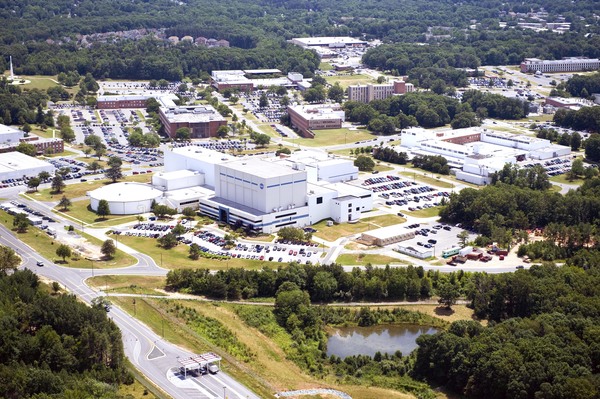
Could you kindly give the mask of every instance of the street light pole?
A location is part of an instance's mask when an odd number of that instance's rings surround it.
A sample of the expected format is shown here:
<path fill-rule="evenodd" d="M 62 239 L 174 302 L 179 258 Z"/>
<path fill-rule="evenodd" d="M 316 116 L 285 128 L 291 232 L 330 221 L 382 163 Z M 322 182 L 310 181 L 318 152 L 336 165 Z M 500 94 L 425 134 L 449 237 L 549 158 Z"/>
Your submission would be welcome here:
<path fill-rule="evenodd" d="M 224 385 L 223 390 L 223 398 L 226 399 L 226 388 Z"/>
<path fill-rule="evenodd" d="M 94 262 L 95 261 L 91 260 L 92 268 L 92 277 L 94 277 Z"/>

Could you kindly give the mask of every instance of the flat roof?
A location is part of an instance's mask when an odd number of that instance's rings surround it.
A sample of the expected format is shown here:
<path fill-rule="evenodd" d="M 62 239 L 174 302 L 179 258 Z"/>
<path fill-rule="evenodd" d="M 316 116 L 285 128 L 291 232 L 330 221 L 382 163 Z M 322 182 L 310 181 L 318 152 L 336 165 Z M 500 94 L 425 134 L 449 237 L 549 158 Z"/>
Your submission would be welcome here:
<path fill-rule="evenodd" d="M 0 173 L 6 172 L 10 172 L 35 168 L 40 167 L 50 167 L 54 169 L 53 165 L 47 162 L 24 154 L 16 151 L 4 153 L 0 153 Z"/>
<path fill-rule="evenodd" d="M 349 195 L 357 197 L 360 197 L 373 194 L 371 190 L 366 189 L 351 184 L 340 182 L 335 183 L 329 183 L 322 185 L 325 187 L 336 191 L 339 193 L 339 197 L 341 197 Z"/>
<path fill-rule="evenodd" d="M 293 169 L 291 167 L 274 162 L 272 162 L 259 158 L 243 158 L 241 159 L 224 163 L 222 166 L 235 170 L 264 178 L 272 178 L 293 175 L 306 172 Z"/>
<path fill-rule="evenodd" d="M 170 179 L 174 179 L 194 176 L 199 174 L 203 174 L 203 172 L 184 169 L 181 169 L 183 170 L 179 170 L 170 172 L 159 172 L 154 175 L 155 176 L 163 178 L 168 180 Z"/>
<path fill-rule="evenodd" d="M 199 146 L 188 146 L 184 147 L 174 148 L 170 150 L 172 153 L 182 155 L 199 160 L 205 162 L 209 163 L 218 164 L 228 161 L 236 159 L 236 158 L 228 154 L 209 149 L 204 148 Z"/>
<path fill-rule="evenodd" d="M 395 225 L 387 226 L 364 232 L 363 233 L 364 235 L 369 236 L 380 239 L 385 239 L 396 236 L 405 235 L 414 235 L 411 230 L 404 229 L 404 224 L 397 224 Z"/>
<path fill-rule="evenodd" d="M 98 96 L 97 102 L 117 101 L 121 101 L 148 100 L 149 98 L 156 97 L 152 95 L 100 95 L 102 96 Z"/>
<path fill-rule="evenodd" d="M 325 104 L 319 104 L 315 105 L 298 105 L 289 108 L 300 115 L 305 119 L 308 120 L 333 119 L 343 119 L 345 116 L 345 112 L 339 104 L 323 105 Z"/>
<path fill-rule="evenodd" d="M 20 133 L 24 134 L 25 133 L 20 130 L 3 124 L 0 124 L 0 135 L 5 134 L 11 134 Z"/>
<path fill-rule="evenodd" d="M 269 74 L 282 73 L 282 71 L 278 69 L 249 69 L 242 71 L 247 74 Z"/>
<path fill-rule="evenodd" d="M 330 44 L 334 44 L 341 43 L 348 45 L 349 44 L 366 44 L 366 41 L 345 36 L 347 37 L 314 37 L 298 38 L 294 38 L 291 40 L 303 44 L 307 46 L 326 46 Z"/>
<path fill-rule="evenodd" d="M 167 108 L 168 107 L 161 107 L 161 112 L 163 113 L 170 123 L 198 123 L 214 121 L 227 121 L 222 115 L 218 113 L 216 109 L 210 105 L 198 105 L 196 106 L 179 106 Z"/>
<path fill-rule="evenodd" d="M 214 190 L 199 186 L 191 187 L 168 191 L 165 195 L 167 200 L 174 200 L 179 202 L 187 200 L 192 200 L 204 198 L 207 198 L 214 194 Z"/>

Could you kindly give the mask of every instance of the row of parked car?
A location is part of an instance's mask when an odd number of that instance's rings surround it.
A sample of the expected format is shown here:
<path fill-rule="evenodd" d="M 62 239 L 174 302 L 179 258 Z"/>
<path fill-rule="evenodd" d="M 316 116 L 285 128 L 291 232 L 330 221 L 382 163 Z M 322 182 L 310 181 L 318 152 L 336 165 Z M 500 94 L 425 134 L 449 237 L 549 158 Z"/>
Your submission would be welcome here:
<path fill-rule="evenodd" d="M 386 176 L 370 178 L 365 179 L 365 181 L 361 184 L 364 186 L 368 186 L 376 184 L 384 183 L 388 182 L 399 181 L 400 177 L 396 176 L 388 175 Z"/>

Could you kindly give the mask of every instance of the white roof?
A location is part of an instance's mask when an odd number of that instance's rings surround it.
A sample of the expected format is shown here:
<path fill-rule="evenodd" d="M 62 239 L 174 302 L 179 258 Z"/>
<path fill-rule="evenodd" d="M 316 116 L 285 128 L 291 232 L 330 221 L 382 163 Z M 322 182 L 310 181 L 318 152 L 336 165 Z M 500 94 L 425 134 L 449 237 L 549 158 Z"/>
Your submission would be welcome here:
<path fill-rule="evenodd" d="M 0 135 L 5 134 L 9 134 L 22 133 L 24 136 L 24 134 L 21 130 L 2 124 L 0 124 Z"/>
<path fill-rule="evenodd" d="M 334 119 L 344 119 L 345 113 L 341 106 L 338 104 L 333 104 L 329 105 L 325 104 L 319 104 L 315 105 L 300 105 L 288 107 L 300 115 L 307 120 Z"/>
<path fill-rule="evenodd" d="M 270 74 L 281 73 L 282 71 L 278 69 L 250 69 L 242 71 L 247 74 Z"/>
<path fill-rule="evenodd" d="M 160 172 L 155 174 L 155 176 L 168 180 L 189 177 L 194 176 L 199 174 L 203 174 L 202 172 L 198 171 L 189 170 L 183 169 L 184 170 L 180 170 L 169 172 Z"/>
<path fill-rule="evenodd" d="M 34 168 L 43 167 L 49 167 L 54 169 L 53 165 L 47 162 L 24 154 L 16 151 L 11 152 L 3 153 L 0 154 L 0 173 L 7 172 L 22 170 L 26 170 Z"/>
<path fill-rule="evenodd" d="M 235 159 L 233 156 L 213 150 L 207 149 L 197 146 L 186 146 L 188 147 L 172 148 L 171 152 L 182 155 L 205 162 L 209 163 L 218 164 Z"/>
<path fill-rule="evenodd" d="M 346 183 L 339 182 L 337 183 L 329 183 L 324 185 L 324 187 L 337 191 L 339 197 L 346 196 L 350 195 L 351 196 L 361 197 L 367 195 L 371 195 L 372 191 L 350 184 Z"/>
<path fill-rule="evenodd" d="M 310 37 L 306 38 L 293 38 L 292 41 L 302 44 L 306 46 L 327 46 L 331 44 L 335 44 L 342 43 L 347 45 L 352 44 L 366 44 L 366 41 L 349 37 Z"/>
<path fill-rule="evenodd" d="M 109 202 L 132 202 L 156 199 L 162 196 L 162 191 L 158 190 L 147 184 L 131 182 L 121 182 L 104 186 L 90 192 L 89 193 L 90 197 L 98 199 L 103 199 Z"/>
<path fill-rule="evenodd" d="M 287 176 L 305 172 L 293 169 L 291 167 L 277 163 L 272 162 L 259 158 L 244 158 L 242 159 L 228 162 L 223 165 L 228 168 L 263 178 L 269 178 Z"/>
<path fill-rule="evenodd" d="M 209 105 L 198 105 L 196 106 L 181 106 L 168 108 L 164 107 L 161 107 L 161 111 L 170 123 L 178 123 L 182 122 L 191 123 L 215 121 L 225 121 L 226 119 L 220 114 L 219 114 L 215 108 Z"/>

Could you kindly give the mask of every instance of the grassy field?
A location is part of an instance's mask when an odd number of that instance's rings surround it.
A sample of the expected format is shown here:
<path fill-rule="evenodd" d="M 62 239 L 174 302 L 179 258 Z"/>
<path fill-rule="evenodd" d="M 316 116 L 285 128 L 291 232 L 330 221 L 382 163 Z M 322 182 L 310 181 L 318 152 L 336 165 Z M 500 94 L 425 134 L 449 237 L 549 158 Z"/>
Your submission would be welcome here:
<path fill-rule="evenodd" d="M 325 79 L 328 83 L 333 85 L 335 82 L 339 82 L 340 86 L 345 89 L 351 85 L 365 84 L 372 83 L 377 83 L 372 77 L 368 75 L 358 74 L 353 75 L 331 76 L 326 76 Z"/>
<path fill-rule="evenodd" d="M 344 236 L 348 236 L 376 229 L 380 227 L 384 227 L 396 224 L 404 223 L 407 220 L 396 215 L 381 215 L 383 216 L 378 216 L 363 218 L 357 223 L 343 223 L 327 227 L 327 220 L 322 221 L 312 226 L 318 231 L 313 235 L 327 241 L 334 241 L 339 238 Z"/>
<path fill-rule="evenodd" d="M 436 179 L 431 177 L 431 172 L 428 177 L 420 171 L 418 172 L 400 172 L 400 174 L 416 181 L 426 184 L 442 188 L 453 188 L 454 185 L 445 181 L 439 180 L 437 179 L 442 175 L 436 175 Z"/>
<path fill-rule="evenodd" d="M 113 297 L 111 301 L 132 315 L 138 318 L 166 340 L 176 344 L 196 353 L 214 351 L 220 354 L 224 359 L 221 363 L 221 367 L 241 382 L 255 391 L 259 396 L 264 397 L 272 396 L 272 389 L 259 382 L 255 375 L 250 375 L 248 366 L 237 362 L 221 350 L 210 343 L 194 331 L 182 320 L 177 318 L 166 310 L 168 305 L 164 302 L 159 300 L 145 299 L 140 298 L 136 299 L 135 308 L 131 298 Z M 203 308 L 190 301 L 177 301 L 181 304 L 198 310 Z M 212 311 L 220 308 L 211 304 L 202 304 Z M 242 334 L 238 331 L 238 338 L 242 338 Z M 211 311 L 211 318 L 215 316 Z"/>
<path fill-rule="evenodd" d="M 76 152 L 65 149 L 65 150 L 59 153 L 49 154 L 43 155 L 46 157 L 51 158 L 68 157 L 77 154 Z"/>
<path fill-rule="evenodd" d="M 323 71 L 326 71 L 333 70 L 333 66 L 330 63 L 326 62 L 321 62 L 319 66 L 319 69 Z"/>
<path fill-rule="evenodd" d="M 70 199 L 81 197 L 85 196 L 88 191 L 94 190 L 100 187 L 111 183 L 109 180 L 104 179 L 100 180 L 96 180 L 72 184 L 68 184 L 61 194 L 53 194 L 50 188 L 44 189 L 28 194 L 31 197 L 36 200 L 50 202 L 55 201 L 59 201 L 63 195 Z M 120 181 L 147 183 L 151 181 L 151 174 L 142 174 L 138 175 L 134 175 L 128 176 Z"/>
<path fill-rule="evenodd" d="M 384 164 L 378 164 L 376 163 L 374 170 L 381 172 L 385 172 L 389 171 L 394 170 L 394 168 Z"/>
<path fill-rule="evenodd" d="M 419 210 L 413 211 L 406 211 L 402 212 L 404 213 L 411 216 L 421 218 L 428 218 L 432 217 L 439 216 L 440 207 L 430 207 L 432 208 L 427 208 Z"/>
<path fill-rule="evenodd" d="M 57 261 L 62 262 L 62 259 L 57 256 L 55 251 L 59 244 L 58 242 L 39 229 L 33 227 L 29 227 L 28 231 L 22 234 L 12 233 L 35 251 L 45 258 L 57 263 Z M 135 258 L 118 250 L 113 259 L 104 261 L 94 261 L 92 266 L 92 261 L 83 258 L 73 259 L 67 259 L 67 263 L 61 265 L 77 268 L 117 268 L 129 266 L 135 264 Z M 12 229 L 12 225 L 13 217 L 9 215 L 4 211 L 0 211 L 0 222 L 7 228 Z M 100 240 L 84 235 L 92 244 L 101 245 Z"/>
<path fill-rule="evenodd" d="M 153 295 L 165 295 L 157 290 L 158 289 L 164 289 L 166 278 L 164 277 L 148 276 L 137 276 L 115 275 L 113 276 L 99 276 L 88 279 L 86 283 L 92 287 L 102 290 L 109 294 L 114 293 L 140 294 Z"/>
<path fill-rule="evenodd" d="M 305 138 L 292 139 L 293 143 L 303 146 L 316 147 L 338 145 L 346 143 L 353 143 L 357 141 L 369 140 L 376 137 L 366 130 L 362 129 L 351 130 L 346 128 L 340 128 L 342 129 L 337 129 L 315 130 L 315 136 L 313 139 Z"/>
<path fill-rule="evenodd" d="M 369 264 L 376 265 L 399 264 L 408 264 L 408 262 L 398 259 L 390 257 L 384 255 L 372 254 L 358 253 L 360 254 L 342 254 L 338 256 L 335 262 L 342 265 L 354 265 L 363 266 Z"/>
<path fill-rule="evenodd" d="M 332 386 L 345 392 L 357 399 L 376 398 L 407 399 L 413 396 L 381 388 L 341 384 L 330 377 L 322 381 L 311 377 L 287 358 L 280 345 L 283 340 L 288 345 L 292 344 L 288 335 L 270 339 L 257 330 L 246 325 L 234 312 L 232 305 L 189 301 L 179 301 L 175 303 L 152 299 L 136 299 L 135 312 L 132 298 L 119 298 L 113 297 L 112 301 L 132 315 L 134 315 L 160 335 L 164 335 L 165 339 L 197 353 L 208 351 L 215 351 L 223 357 L 222 368 L 242 383 L 250 387 L 261 397 L 271 397 L 275 391 L 308 388 L 323 388 Z M 222 350 L 209 343 L 182 320 L 166 310 L 176 304 L 179 304 L 193 309 L 201 315 L 215 318 L 228 329 L 235 332 L 237 339 L 255 355 L 249 362 L 243 363 L 236 360 Z"/>
<path fill-rule="evenodd" d="M 166 250 L 158 246 L 155 239 L 149 238 L 126 236 L 120 236 L 119 242 L 137 250 L 153 258 L 156 263 L 162 267 L 170 269 L 193 268 L 209 268 L 212 270 L 217 270 L 231 268 L 260 269 L 265 266 L 277 267 L 283 263 L 244 259 L 228 259 L 224 260 L 200 258 L 197 260 L 193 260 L 188 257 L 189 253 L 189 246 L 180 244 L 171 249 Z"/>
<path fill-rule="evenodd" d="M 581 179 L 581 178 L 571 181 L 567 179 L 567 174 L 563 174 L 561 175 L 553 176 L 548 179 L 552 182 L 571 185 L 578 186 L 582 185 L 584 183 L 585 179 Z"/>
<path fill-rule="evenodd" d="M 441 307 L 436 304 L 419 304 L 411 305 L 389 306 L 389 308 L 398 307 L 413 311 L 417 311 L 433 317 L 441 319 L 450 323 L 461 320 L 475 320 L 473 310 L 464 305 L 453 305 L 451 309 L 449 310 L 444 307 Z M 380 306 L 380 308 L 384 308 L 387 306 Z"/>
<path fill-rule="evenodd" d="M 104 227 L 110 227 L 135 221 L 138 217 L 135 215 L 109 215 L 103 218 L 99 218 L 97 214 L 89 208 L 90 200 L 86 199 L 87 200 L 75 201 L 73 202 L 71 207 L 66 211 L 62 211 L 62 209 L 57 207 L 53 210 L 67 218 L 71 219 L 75 222 L 80 224 L 82 222 L 86 224 L 86 226 L 99 228 Z"/>
<path fill-rule="evenodd" d="M 31 82 L 20 86 L 21 88 L 26 89 L 39 89 L 45 91 L 50 87 L 59 86 L 60 84 L 56 82 L 56 76 L 32 75 L 26 76 L 28 75 L 21 75 L 17 78 L 28 80 Z"/>

